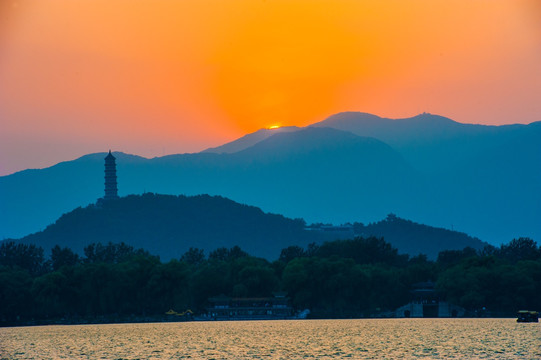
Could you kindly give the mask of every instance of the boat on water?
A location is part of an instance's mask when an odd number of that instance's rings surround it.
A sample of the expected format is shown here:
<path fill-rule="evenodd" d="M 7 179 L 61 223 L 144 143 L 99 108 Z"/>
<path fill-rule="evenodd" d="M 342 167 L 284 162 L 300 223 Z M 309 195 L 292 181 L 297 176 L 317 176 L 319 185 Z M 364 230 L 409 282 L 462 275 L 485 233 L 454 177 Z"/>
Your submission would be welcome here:
<path fill-rule="evenodd" d="M 521 310 L 517 312 L 517 322 L 539 322 L 538 317 L 539 319 L 539 314 L 537 311 Z"/>

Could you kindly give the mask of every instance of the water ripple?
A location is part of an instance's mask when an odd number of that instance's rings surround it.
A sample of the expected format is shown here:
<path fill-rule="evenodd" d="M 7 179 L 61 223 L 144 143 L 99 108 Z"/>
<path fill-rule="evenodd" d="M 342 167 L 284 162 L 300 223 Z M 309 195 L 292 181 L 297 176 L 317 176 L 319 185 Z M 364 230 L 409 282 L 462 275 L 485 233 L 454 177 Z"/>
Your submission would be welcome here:
<path fill-rule="evenodd" d="M 541 359 L 541 329 L 539 324 L 518 324 L 512 319 L 366 319 L 360 320 L 249 321 L 241 322 L 209 322 L 133 324 L 50 326 L 0 329 L 0 359 L 116 359 L 120 360 L 151 359 L 461 359 Z"/>

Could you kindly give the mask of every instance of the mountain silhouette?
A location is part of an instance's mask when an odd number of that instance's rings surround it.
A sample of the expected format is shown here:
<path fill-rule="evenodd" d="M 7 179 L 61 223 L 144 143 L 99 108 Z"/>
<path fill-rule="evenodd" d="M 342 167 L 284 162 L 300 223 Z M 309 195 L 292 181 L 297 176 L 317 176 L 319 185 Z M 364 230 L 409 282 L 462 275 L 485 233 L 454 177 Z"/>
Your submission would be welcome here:
<path fill-rule="evenodd" d="M 384 142 L 400 152 L 411 164 L 428 173 L 438 173 L 447 169 L 454 171 L 456 166 L 460 167 L 465 163 L 484 161 L 484 159 L 479 159 L 498 148 L 513 146 L 517 142 L 527 141 L 541 147 L 539 141 L 541 134 L 541 122 L 533 123 L 529 125 L 512 125 L 494 126 L 467 124 L 459 123 L 444 117 L 425 113 L 411 118 L 399 119 L 394 120 L 363 113 L 351 112 L 346 112 L 333 115 L 321 122 L 311 125 L 319 127 L 328 127 L 351 132 L 357 135 L 372 137 Z"/>
<path fill-rule="evenodd" d="M 287 126 L 274 129 L 261 129 L 255 132 L 246 135 L 236 140 L 217 147 L 209 148 L 201 152 L 204 153 L 215 153 L 219 154 L 224 153 L 232 153 L 240 151 L 252 146 L 260 142 L 265 139 L 278 133 L 296 131 L 300 128 L 293 126 Z"/>
<path fill-rule="evenodd" d="M 519 236 L 541 237 L 541 165 L 541 122 L 535 122 L 528 125 L 512 125 L 494 126 L 462 124 L 437 115 L 423 114 L 411 118 L 391 120 L 364 113 L 346 112 L 334 115 L 312 126 L 330 127 L 351 132 L 360 136 L 371 136 L 388 144 L 397 151 L 427 180 L 424 193 L 429 197 L 423 214 L 416 213 L 404 214 L 411 218 L 415 218 L 425 223 L 443 225 L 442 219 L 447 219 L 447 226 L 454 224 L 466 231 L 494 243 L 500 243 Z"/>
<path fill-rule="evenodd" d="M 304 218 L 307 222 L 340 223 L 359 221 L 366 223 L 378 221 L 390 213 L 422 223 L 445 228 L 455 228 L 494 244 L 522 236 L 537 238 L 541 235 L 541 186 L 541 122 L 524 125 L 492 126 L 461 124 L 440 116 L 424 114 L 412 118 L 393 120 L 362 113 L 340 113 L 308 128 L 288 128 L 283 131 L 267 130 L 248 135 L 233 146 L 224 145 L 224 149 L 191 154 L 172 155 L 150 159 L 116 152 L 119 196 L 148 192 L 189 196 L 201 194 L 219 195 L 291 218 Z M 27 170 L 0 178 L 0 238 L 18 238 L 45 228 L 63 214 L 77 207 L 95 203 L 103 194 L 103 160 L 105 153 L 89 155 L 40 170 Z"/>

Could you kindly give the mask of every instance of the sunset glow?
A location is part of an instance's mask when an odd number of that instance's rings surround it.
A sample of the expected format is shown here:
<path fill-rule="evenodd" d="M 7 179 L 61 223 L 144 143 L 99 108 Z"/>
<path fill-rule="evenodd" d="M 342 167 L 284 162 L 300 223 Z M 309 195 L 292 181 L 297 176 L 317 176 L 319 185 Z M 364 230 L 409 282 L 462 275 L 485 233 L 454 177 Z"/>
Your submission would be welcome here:
<path fill-rule="evenodd" d="M 304 126 L 341 111 L 361 111 L 392 118 L 408 117 L 425 111 L 449 117 L 460 122 L 491 124 L 524 123 L 541 120 L 541 7 L 537 0 L 421 0 L 405 1 L 297 0 L 238 1 L 108 0 L 79 1 L 67 0 L 5 0 L 0 6 L 0 176 L 29 167 L 42 167 L 90 153 L 111 149 L 150 157 L 167 154 L 200 151 L 276 123 Z"/>

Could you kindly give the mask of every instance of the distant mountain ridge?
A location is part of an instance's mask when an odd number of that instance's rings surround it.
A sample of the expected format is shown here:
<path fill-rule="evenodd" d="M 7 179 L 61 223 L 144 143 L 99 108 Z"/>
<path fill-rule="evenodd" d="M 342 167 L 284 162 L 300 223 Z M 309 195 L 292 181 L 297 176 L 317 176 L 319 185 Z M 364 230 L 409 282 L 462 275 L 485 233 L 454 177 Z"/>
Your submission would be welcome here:
<path fill-rule="evenodd" d="M 333 115 L 323 121 L 310 125 L 318 127 L 328 127 L 351 132 L 359 136 L 373 137 L 388 144 L 399 152 L 409 161 L 421 171 L 434 172 L 430 168 L 443 165 L 452 167 L 450 171 L 455 171 L 454 166 L 460 166 L 460 162 L 471 161 L 472 157 L 484 156 L 489 152 L 500 147 L 516 145 L 526 139 L 537 141 L 538 147 L 541 134 L 541 122 L 537 122 L 527 125 L 520 124 L 496 126 L 468 124 L 462 124 L 441 116 L 424 113 L 411 118 L 395 119 L 381 118 L 371 114 L 351 112 L 346 112 Z"/>
<path fill-rule="evenodd" d="M 278 133 L 296 131 L 301 129 L 295 126 L 285 126 L 280 128 L 270 129 L 261 129 L 255 132 L 245 135 L 238 139 L 220 146 L 216 147 L 209 148 L 201 152 L 205 153 L 215 153 L 219 154 L 226 153 L 233 153 L 241 151 L 254 145 Z"/>
<path fill-rule="evenodd" d="M 55 245 L 69 248 L 80 254 L 91 243 L 100 242 L 104 244 L 123 242 L 136 248 L 142 248 L 166 261 L 173 258 L 179 258 L 191 247 L 205 250 L 207 254 L 218 248 L 238 246 L 252 255 L 273 260 L 278 259 L 281 249 L 295 245 L 304 248 L 312 242 L 318 243 L 339 238 L 352 238 L 352 234 L 305 230 L 305 222 L 301 219 L 290 219 L 280 215 L 265 213 L 256 207 L 240 204 L 222 197 L 203 195 L 189 197 L 147 193 L 142 195 L 132 195 L 115 200 L 92 204 L 84 208 L 78 208 L 63 215 L 55 222 L 42 231 L 22 238 L 22 242 L 43 247 L 47 255 Z M 469 246 L 480 250 L 485 244 L 464 234 L 417 224 L 393 217 L 388 216 L 387 220 L 361 227 L 366 236 L 380 236 L 383 232 L 390 237 L 385 239 L 403 253 L 414 255 L 424 253 L 434 260 L 441 250 L 460 249 Z M 416 238 L 416 244 L 410 243 L 408 235 L 400 233 L 405 224 Z"/>
<path fill-rule="evenodd" d="M 310 125 L 312 127 L 331 127 L 340 130 L 349 131 L 360 136 L 374 137 L 394 147 L 398 147 L 406 143 L 417 142 L 421 140 L 428 141 L 439 141 L 443 138 L 449 138 L 459 134 L 473 131 L 477 132 L 495 127 L 483 125 L 462 124 L 442 116 L 425 113 L 410 118 L 396 119 L 383 118 L 371 114 L 355 112 L 342 112 L 331 116 L 324 120 Z"/>
<path fill-rule="evenodd" d="M 415 144 L 421 142 L 427 142 L 432 143 L 466 135 L 471 136 L 480 136 L 508 132 L 513 133 L 523 131 L 527 126 L 541 127 L 541 121 L 525 125 L 520 124 L 495 126 L 491 125 L 468 124 L 460 123 L 445 117 L 428 113 L 421 114 L 408 118 L 393 119 L 380 117 L 369 113 L 355 112 L 350 112 L 336 113 L 323 120 L 310 125 L 307 127 L 326 127 L 351 132 L 359 136 L 372 137 L 388 144 L 395 148 L 399 148 L 407 144 Z M 262 129 L 220 146 L 204 150 L 203 152 L 222 153 L 231 153 L 243 150 L 279 132 L 290 132 L 305 129 L 301 127 L 290 126 L 276 129 Z"/>
<path fill-rule="evenodd" d="M 331 222 L 335 224 L 356 221 L 373 222 L 391 213 L 423 223 L 446 228 L 453 227 L 495 244 L 521 236 L 541 238 L 541 166 L 541 122 L 524 125 L 492 126 L 461 124 L 440 116 L 424 114 L 408 119 L 393 120 L 362 113 L 341 113 L 306 128 L 288 128 L 284 131 L 268 130 L 248 135 L 232 147 L 225 144 L 223 149 L 192 154 L 172 155 L 150 159 L 116 152 L 120 196 L 148 192 L 193 195 L 202 194 L 221 195 L 238 202 L 253 204 L 267 212 L 278 213 L 291 218 L 304 218 L 310 222 Z M 71 209 L 93 203 L 103 194 L 103 153 L 89 155 L 42 170 L 28 170 L 0 178 L 0 238 L 19 237 L 40 230 Z"/>

